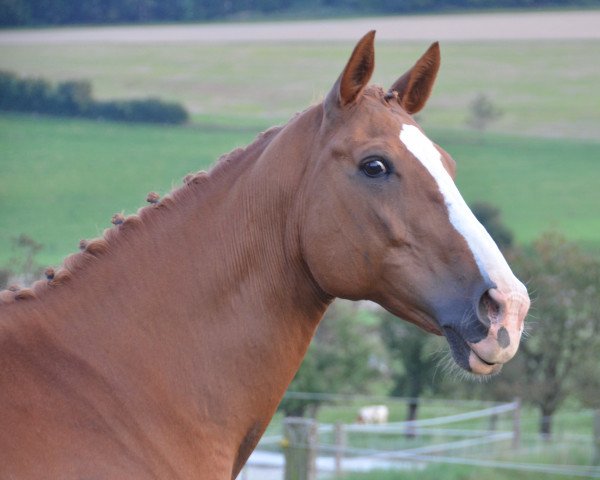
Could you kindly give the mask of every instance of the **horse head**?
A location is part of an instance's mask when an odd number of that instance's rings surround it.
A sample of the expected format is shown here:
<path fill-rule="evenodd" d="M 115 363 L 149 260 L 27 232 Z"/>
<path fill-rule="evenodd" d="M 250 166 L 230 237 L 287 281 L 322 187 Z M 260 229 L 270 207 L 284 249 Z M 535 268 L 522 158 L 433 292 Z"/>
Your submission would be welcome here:
<path fill-rule="evenodd" d="M 359 41 L 342 73 L 323 103 L 322 122 L 314 146 L 303 197 L 300 239 L 303 257 L 312 277 L 322 290 L 333 297 L 372 300 L 399 317 L 447 338 L 455 362 L 465 370 L 482 375 L 495 374 L 517 351 L 529 305 L 527 290 L 514 275 L 495 243 L 467 206 L 454 182 L 455 163 L 448 153 L 428 139 L 412 116 L 423 108 L 431 92 L 440 64 L 439 46 L 435 42 L 418 61 L 387 90 L 367 85 L 374 68 L 374 32 L 370 32 Z"/>

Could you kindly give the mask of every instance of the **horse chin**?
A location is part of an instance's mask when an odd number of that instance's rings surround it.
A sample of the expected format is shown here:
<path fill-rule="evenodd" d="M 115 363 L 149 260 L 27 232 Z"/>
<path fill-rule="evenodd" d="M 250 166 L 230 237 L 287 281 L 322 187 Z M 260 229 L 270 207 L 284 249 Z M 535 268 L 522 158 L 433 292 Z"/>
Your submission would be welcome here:
<path fill-rule="evenodd" d="M 456 364 L 461 368 L 477 377 L 484 377 L 496 375 L 501 371 L 503 363 L 491 363 L 480 357 L 464 338 L 451 327 L 444 327 L 444 334 L 448 342 L 452 356 Z"/>

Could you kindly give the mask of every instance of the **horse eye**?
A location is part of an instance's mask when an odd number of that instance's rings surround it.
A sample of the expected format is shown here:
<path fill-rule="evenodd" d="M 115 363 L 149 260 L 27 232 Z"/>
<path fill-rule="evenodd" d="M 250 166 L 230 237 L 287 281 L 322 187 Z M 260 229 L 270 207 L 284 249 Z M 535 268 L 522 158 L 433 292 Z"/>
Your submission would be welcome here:
<path fill-rule="evenodd" d="M 375 178 L 387 174 L 389 170 L 386 163 L 384 159 L 378 158 L 370 158 L 363 162 L 360 167 L 362 172 L 369 177 Z"/>

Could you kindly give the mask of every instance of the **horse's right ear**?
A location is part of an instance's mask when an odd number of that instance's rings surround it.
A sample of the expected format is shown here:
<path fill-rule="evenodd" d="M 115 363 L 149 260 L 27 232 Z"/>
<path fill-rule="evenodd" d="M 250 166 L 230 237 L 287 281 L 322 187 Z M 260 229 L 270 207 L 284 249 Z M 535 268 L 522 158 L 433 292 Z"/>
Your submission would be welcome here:
<path fill-rule="evenodd" d="M 326 112 L 337 107 L 344 107 L 356 101 L 368 83 L 374 70 L 374 44 L 375 32 L 374 30 L 367 33 L 356 45 L 342 73 L 327 96 L 325 102 L 325 106 Z"/>

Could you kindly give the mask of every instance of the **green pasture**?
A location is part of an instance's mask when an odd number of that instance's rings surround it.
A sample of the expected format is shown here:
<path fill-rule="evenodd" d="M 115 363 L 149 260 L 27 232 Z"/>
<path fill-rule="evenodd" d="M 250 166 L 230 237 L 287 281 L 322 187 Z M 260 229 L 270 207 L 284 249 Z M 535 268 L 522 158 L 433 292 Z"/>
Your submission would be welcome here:
<path fill-rule="evenodd" d="M 53 265 L 76 248 L 79 239 L 100 235 L 116 211 L 132 212 L 143 205 L 147 191 L 168 192 L 188 172 L 208 167 L 223 153 L 250 142 L 258 132 L 273 124 L 285 122 L 291 115 L 323 97 L 339 74 L 353 46 L 351 42 L 284 42 L 276 44 L 251 44 L 25 45 L 0 45 L 0 68 L 52 80 L 90 79 L 97 99 L 157 96 L 183 102 L 193 113 L 193 124 L 183 128 L 141 126 L 11 115 L 0 115 L 0 266 L 12 256 L 11 239 L 24 232 L 45 246 L 38 260 Z M 600 248 L 600 217 L 595 210 L 600 203 L 600 147 L 599 138 L 600 72 L 594 59 L 600 58 L 600 41 L 544 42 L 512 42 L 449 43 L 442 45 L 443 65 L 432 100 L 418 118 L 431 137 L 452 154 L 459 164 L 458 184 L 468 201 L 486 201 L 501 207 L 506 224 L 515 232 L 518 242 L 527 243 L 547 229 L 560 229 L 569 237 Z M 405 71 L 426 48 L 427 44 L 378 42 L 375 82 L 386 86 Z M 465 128 L 469 102 L 479 93 L 485 93 L 504 114 L 482 136 Z"/>
<path fill-rule="evenodd" d="M 451 457 L 460 463 L 463 459 L 476 461 L 485 460 L 510 463 L 548 465 L 591 465 L 593 454 L 593 411 L 570 406 L 560 410 L 554 418 L 553 437 L 549 440 L 541 439 L 537 433 L 539 411 L 531 406 L 524 406 L 520 412 L 521 426 L 521 440 L 519 449 L 513 449 L 510 438 L 497 443 L 483 443 L 439 452 L 435 455 Z M 408 438 L 400 432 L 386 433 L 374 432 L 346 433 L 346 444 L 348 448 L 375 451 L 398 451 L 443 444 L 466 438 L 450 432 L 455 431 L 479 431 L 491 429 L 490 416 L 440 425 L 429 431 L 422 431 L 414 438 Z M 473 480 L 483 478 L 493 480 L 532 480 L 546 477 L 544 473 L 446 463 L 440 464 L 428 463 L 423 470 L 418 467 L 414 470 L 390 472 L 379 471 L 367 473 L 344 475 L 344 480 L 402 480 L 406 479 L 433 480 Z M 317 412 L 316 420 L 321 424 L 354 423 L 359 408 L 367 404 L 376 404 L 380 400 L 354 398 L 324 404 Z M 486 408 L 490 406 L 479 402 L 432 399 L 423 399 L 419 408 L 419 419 L 443 417 Z M 390 422 L 404 421 L 406 414 L 406 400 L 389 398 L 383 402 L 390 408 Z M 495 425 L 496 432 L 511 432 L 513 428 L 513 412 L 498 415 Z M 265 435 L 267 439 L 271 436 L 281 434 L 283 418 L 278 412 L 273 419 Z M 331 432 L 320 432 L 319 444 L 323 446 L 333 445 L 335 441 Z M 281 451 L 281 444 L 267 441 L 261 448 L 273 451 Z M 574 478 L 566 475 L 554 475 L 550 477 L 560 480 Z"/>
<path fill-rule="evenodd" d="M 147 193 L 152 190 L 163 194 L 180 184 L 184 175 L 207 167 L 215 161 L 219 155 L 250 141 L 254 134 L 243 131 L 231 131 L 184 128 L 151 127 L 139 125 L 13 116 L 0 116 L 0 265 L 14 254 L 11 250 L 11 239 L 23 232 L 45 246 L 38 259 L 46 264 L 56 264 L 67 254 L 76 251 L 79 239 L 99 236 L 110 225 L 111 216 L 117 212 L 134 213 L 138 208 L 144 206 Z"/>
<path fill-rule="evenodd" d="M 350 424 L 356 422 L 358 410 L 366 405 L 383 404 L 388 405 L 390 423 L 406 421 L 407 409 L 406 399 L 391 397 L 377 399 L 361 398 L 359 396 L 354 399 L 323 402 L 317 410 L 316 420 L 322 424 L 333 424 L 337 423 Z M 556 441 L 574 435 L 593 439 L 593 410 L 583 410 L 580 405 L 573 402 L 556 412 L 553 418 L 553 430 Z M 481 401 L 460 399 L 450 400 L 435 398 L 422 398 L 418 410 L 418 419 L 422 420 L 456 415 L 488 408 L 493 405 Z M 537 436 L 539 429 L 539 409 L 531 405 L 524 404 L 521 408 L 521 431 L 524 436 L 532 438 Z M 439 428 L 451 428 L 481 430 L 488 430 L 490 426 L 490 417 L 486 416 L 479 418 L 471 419 L 447 424 Z M 513 427 L 513 412 L 499 414 L 496 423 L 496 428 L 500 431 L 511 431 Z M 283 418 L 282 412 L 277 412 L 270 424 L 265 436 L 276 435 L 281 433 Z M 358 434 L 357 441 L 363 441 Z M 401 441 L 407 441 L 403 437 Z"/>
<path fill-rule="evenodd" d="M 0 265 L 12 256 L 11 239 L 24 232 L 45 246 L 38 259 L 45 264 L 55 264 L 75 250 L 80 239 L 98 236 L 110 223 L 111 216 L 117 212 L 133 213 L 143 205 L 146 194 L 152 190 L 164 194 L 179 184 L 186 173 L 207 168 L 223 153 L 252 141 L 261 126 L 238 128 L 194 125 L 189 127 L 163 127 L 11 115 L 0 115 Z M 600 178 L 600 142 L 531 138 L 494 134 L 478 135 L 471 133 L 432 129 L 429 135 L 453 155 L 459 164 L 458 184 L 468 202 L 486 201 L 501 207 L 506 224 L 516 233 L 518 241 L 527 243 L 547 229 L 561 229 L 571 238 L 600 247 L 600 216 L 596 213 L 600 200 L 600 191 L 595 180 Z"/>
<path fill-rule="evenodd" d="M 316 42 L 296 42 L 233 44 L 152 44 L 0 45 L 0 67 L 23 75 L 40 76 L 55 80 L 87 79 L 92 81 L 97 96 L 102 99 L 155 96 L 183 102 L 192 112 L 196 120 L 208 123 L 252 125 L 279 122 L 326 94 L 341 71 L 353 47 L 353 42 Z M 485 93 L 505 113 L 493 126 L 493 131 L 549 137 L 596 138 L 600 128 L 600 118 L 597 107 L 600 103 L 598 60 L 600 56 L 600 41 L 516 41 L 474 43 L 442 43 L 442 66 L 436 88 L 427 109 L 420 117 L 423 124 L 428 128 L 463 129 L 469 104 L 478 93 Z M 374 82 L 386 87 L 415 62 L 428 46 L 428 42 L 402 43 L 378 41 L 376 47 L 376 68 Z M 357 32 L 357 39 L 365 32 Z"/>
<path fill-rule="evenodd" d="M 437 480 L 441 479 L 448 480 L 537 480 L 541 478 L 548 478 L 554 480 L 573 480 L 573 476 L 554 474 L 549 475 L 537 472 L 525 472 L 506 469 L 495 469 L 462 465 L 436 464 L 429 464 L 422 470 L 418 469 L 406 471 L 374 471 L 367 473 L 360 473 L 343 475 L 342 480 Z"/>

